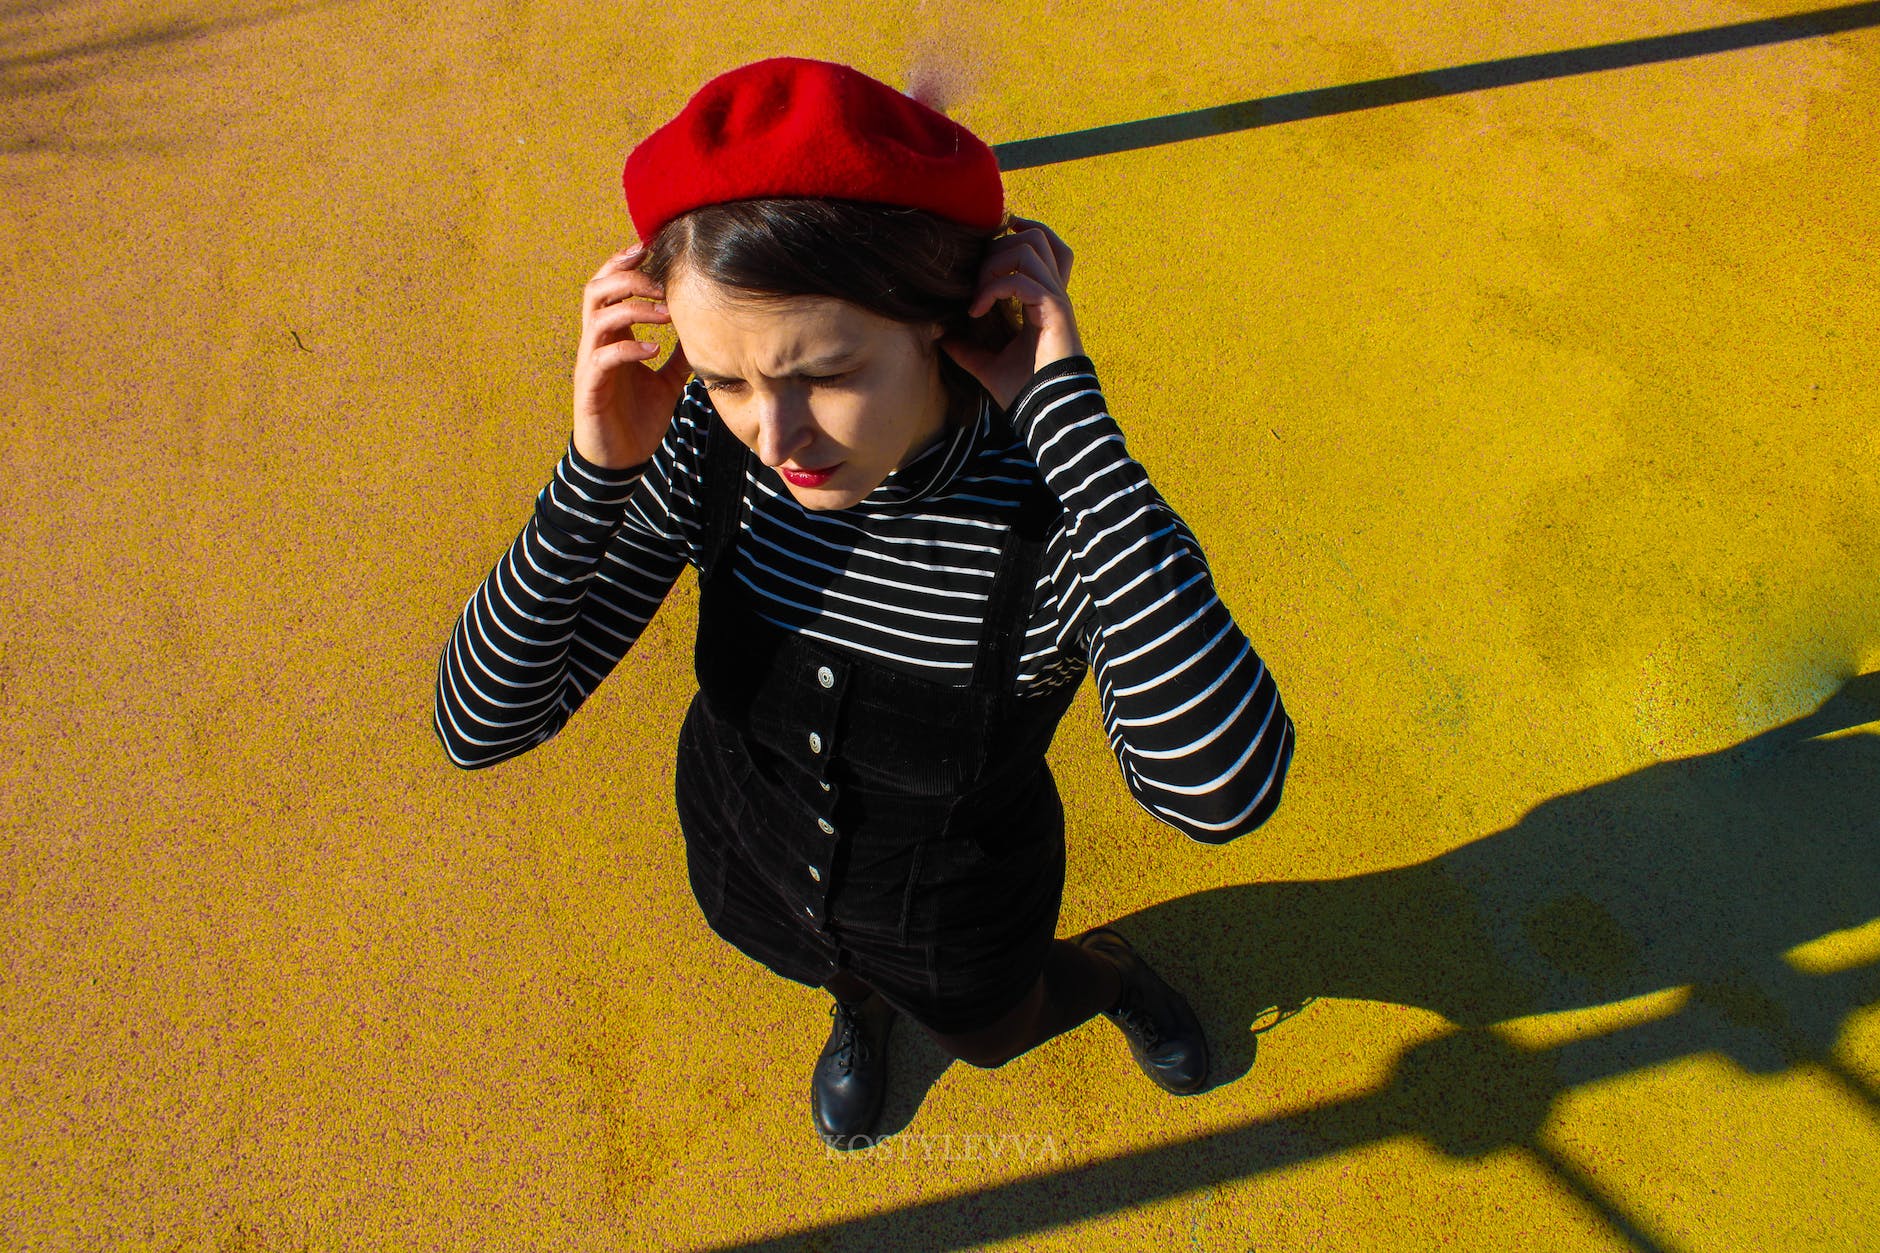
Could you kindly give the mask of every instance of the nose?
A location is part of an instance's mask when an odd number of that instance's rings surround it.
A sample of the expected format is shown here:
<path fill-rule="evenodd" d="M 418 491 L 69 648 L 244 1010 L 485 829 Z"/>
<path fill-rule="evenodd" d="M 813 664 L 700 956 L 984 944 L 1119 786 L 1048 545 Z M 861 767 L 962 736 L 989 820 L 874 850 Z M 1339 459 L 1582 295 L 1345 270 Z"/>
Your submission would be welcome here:
<path fill-rule="evenodd" d="M 773 395 L 763 406 L 758 415 L 758 438 L 755 450 L 764 464 L 773 468 L 782 464 L 811 443 L 814 434 L 805 398 L 785 393 Z"/>

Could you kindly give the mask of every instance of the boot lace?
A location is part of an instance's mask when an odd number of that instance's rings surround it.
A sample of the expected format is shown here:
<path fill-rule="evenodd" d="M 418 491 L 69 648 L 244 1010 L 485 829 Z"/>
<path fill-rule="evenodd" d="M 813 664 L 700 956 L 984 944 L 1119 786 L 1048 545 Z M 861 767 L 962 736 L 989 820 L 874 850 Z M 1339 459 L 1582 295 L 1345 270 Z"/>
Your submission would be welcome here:
<path fill-rule="evenodd" d="M 1112 1013 L 1114 1020 L 1126 1031 L 1138 1039 L 1144 1049 L 1153 1049 L 1161 1043 L 1162 1035 L 1157 1023 L 1145 1008 L 1127 995 Z"/>
<path fill-rule="evenodd" d="M 839 1033 L 833 1059 L 840 1072 L 845 1075 L 850 1073 L 856 1063 L 867 1061 L 870 1055 L 868 1043 L 858 1023 L 856 1014 L 841 1002 L 837 1000 L 830 1009 Z"/>

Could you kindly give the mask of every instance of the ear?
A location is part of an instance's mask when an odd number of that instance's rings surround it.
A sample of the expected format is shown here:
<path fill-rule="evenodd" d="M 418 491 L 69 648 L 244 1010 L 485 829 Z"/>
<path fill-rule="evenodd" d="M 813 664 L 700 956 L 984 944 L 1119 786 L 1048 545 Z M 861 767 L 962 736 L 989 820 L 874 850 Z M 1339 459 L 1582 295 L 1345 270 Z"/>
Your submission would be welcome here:
<path fill-rule="evenodd" d="M 989 391 L 987 379 L 996 355 L 965 339 L 956 337 L 942 340 L 939 346 L 952 361 Z"/>
<path fill-rule="evenodd" d="M 916 350 L 924 359 L 938 355 L 938 347 L 946 333 L 946 327 L 940 322 L 929 322 L 908 325 Z"/>

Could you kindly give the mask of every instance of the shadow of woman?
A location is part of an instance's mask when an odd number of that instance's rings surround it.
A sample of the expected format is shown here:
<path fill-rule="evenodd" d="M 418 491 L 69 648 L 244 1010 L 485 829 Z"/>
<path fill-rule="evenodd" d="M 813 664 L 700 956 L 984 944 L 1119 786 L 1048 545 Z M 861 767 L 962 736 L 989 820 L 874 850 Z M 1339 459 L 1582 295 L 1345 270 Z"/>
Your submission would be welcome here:
<path fill-rule="evenodd" d="M 1880 967 L 1859 936 L 1827 961 L 1787 962 L 1795 947 L 1880 918 L 1880 734 L 1834 735 L 1880 720 L 1880 671 L 1848 682 L 1815 712 L 1717 753 L 1670 761 L 1540 804 L 1517 824 L 1418 865 L 1340 880 L 1246 884 L 1212 890 L 1145 909 L 1118 924 L 1189 992 L 1216 1048 L 1215 1084 L 1243 1075 L 1254 1059 L 1253 1025 L 1320 996 L 1376 1000 L 1429 1009 L 1457 1024 L 1405 1050 L 1382 1086 L 1306 1109 L 1230 1121 L 1192 1136 L 751 1243 L 722 1248 L 899 1248 L 928 1253 L 1038 1232 L 1256 1176 L 1399 1135 L 1416 1135 L 1458 1159 L 1517 1148 L 1601 1218 L 1621 1245 L 1651 1253 L 1673 1249 L 1654 1221 L 1554 1147 L 1542 1130 L 1559 1096 L 1578 1085 L 1701 1052 L 1721 1053 L 1750 1071 L 1772 1071 L 1807 1061 L 1838 1082 L 1857 1107 L 1880 1118 L 1880 1092 L 1829 1055 L 1848 1017 L 1880 999 Z M 1491 1028 L 1511 1018 L 1593 1008 L 1672 988 L 1689 989 L 1677 1011 L 1539 1046 Z"/>
<path fill-rule="evenodd" d="M 1152 953 L 1195 955 L 1168 965 L 1182 977 L 1216 1044 L 1216 1084 L 1244 1075 L 1254 1056 L 1254 1024 L 1317 997 L 1356 998 L 1426 1008 L 1468 1029 L 1522 1016 L 1603 1005 L 1667 988 L 1691 987 L 1700 1012 L 1680 1014 L 1672 1027 L 1638 1035 L 1639 1061 L 1720 1048 L 1746 1069 L 1765 1071 L 1826 1055 L 1846 1018 L 1874 995 L 1880 966 L 1835 979 L 1808 979 L 1782 959 L 1789 948 L 1880 918 L 1880 734 L 1821 737 L 1880 719 L 1880 671 L 1850 680 L 1813 713 L 1719 752 L 1667 762 L 1540 804 L 1515 825 L 1416 865 L 1334 881 L 1245 883 L 1151 906 L 1119 924 Z M 1586 1067 L 1601 1074 L 1631 1067 L 1609 1048 Z M 1872 1090 L 1845 1075 L 1879 1113 Z"/>

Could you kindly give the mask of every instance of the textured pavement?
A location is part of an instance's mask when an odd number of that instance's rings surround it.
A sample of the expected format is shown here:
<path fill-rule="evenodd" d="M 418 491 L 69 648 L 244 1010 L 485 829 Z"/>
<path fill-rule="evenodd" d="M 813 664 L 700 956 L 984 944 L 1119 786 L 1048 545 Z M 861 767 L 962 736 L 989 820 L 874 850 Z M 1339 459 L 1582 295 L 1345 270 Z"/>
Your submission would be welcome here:
<path fill-rule="evenodd" d="M 1857 1250 L 1880 1243 L 1880 895 L 1880 4 L 1843 8 L 1834 33 L 1807 35 L 1768 3 L 994 5 L 990 2 L 627 6 L 581 1 L 40 2 L 0 4 L 0 370 L 0 972 L 0 1248 L 26 1250 L 1256 1249 Z M 1085 688 L 1051 754 L 1070 818 L 1064 933 L 1114 920 L 1198 1006 L 1220 1055 L 1220 1086 L 1182 1101 L 1154 1089 L 1100 1019 L 994 1072 L 953 1064 L 903 1030 L 882 1145 L 831 1158 L 811 1133 L 806 1080 L 828 1026 L 823 995 L 773 977 L 710 935 L 688 893 L 670 793 L 670 750 L 690 691 L 691 578 L 558 740 L 483 773 L 450 767 L 429 729 L 435 659 L 463 603 L 520 527 L 564 444 L 581 283 L 630 234 L 617 182 L 625 150 L 713 72 L 780 52 L 829 58 L 945 93 L 952 113 L 995 144 L 1070 135 L 1008 180 L 1009 202 L 1071 243 L 1079 327 L 1131 448 L 1206 546 L 1222 595 L 1278 679 L 1300 737 L 1284 806 L 1268 826 L 1222 849 L 1192 844 L 1128 798 Z"/>

